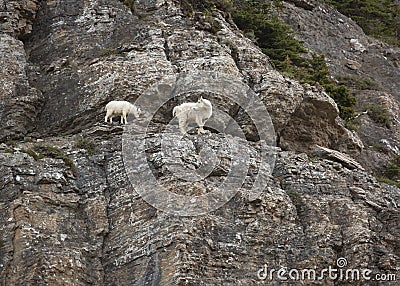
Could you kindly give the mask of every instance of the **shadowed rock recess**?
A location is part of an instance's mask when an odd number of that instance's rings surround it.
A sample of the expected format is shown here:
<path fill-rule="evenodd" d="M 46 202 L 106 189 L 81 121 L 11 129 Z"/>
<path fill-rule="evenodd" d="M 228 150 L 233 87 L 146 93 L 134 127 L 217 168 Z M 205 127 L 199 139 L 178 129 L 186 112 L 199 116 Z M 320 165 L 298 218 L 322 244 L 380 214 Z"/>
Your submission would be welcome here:
<path fill-rule="evenodd" d="M 398 285 L 396 281 L 377 282 L 377 274 L 400 278 L 400 191 L 397 187 L 381 183 L 368 171 L 373 168 L 364 148 L 390 133 L 388 144 L 398 144 L 399 78 L 399 50 L 367 37 L 353 21 L 316 1 L 288 1 L 281 7 L 280 16 L 295 27 L 309 49 L 326 54 L 333 72 L 339 74 L 350 68 L 378 79 L 381 91 L 359 91 L 357 97 L 368 102 L 375 94 L 392 112 L 391 126 L 372 138 L 376 128 L 364 114 L 358 133 L 345 129 L 334 101 L 319 87 L 304 85 L 277 72 L 268 59 L 252 41 L 243 36 L 226 14 L 215 10 L 201 12 L 182 10 L 180 4 L 185 1 L 163 0 L 118 1 L 114 0 L 0 0 L 0 208 L 0 285 L 15 285 Z M 235 196 L 219 209 L 201 216 L 183 217 L 170 215 L 147 204 L 126 172 L 122 142 L 125 126 L 104 124 L 104 105 L 111 100 L 127 100 L 133 102 L 151 86 L 166 76 L 197 70 L 224 73 L 246 84 L 261 98 L 273 121 L 278 149 L 273 171 L 260 192 L 254 193 L 251 187 L 260 169 L 270 167 L 256 155 L 262 145 L 249 119 L 240 107 L 219 94 L 204 94 L 219 109 L 230 115 L 242 129 L 250 144 L 244 145 L 243 139 L 227 138 L 215 131 L 202 135 L 191 134 L 179 143 L 174 160 L 192 171 L 201 165 L 199 151 L 205 148 L 213 151 L 220 163 L 204 181 L 185 182 L 171 172 L 160 142 L 160 133 L 172 118 L 171 109 L 178 103 L 197 99 L 198 93 L 167 101 L 156 115 L 145 137 L 146 158 L 154 177 L 167 189 L 180 194 L 193 196 L 211 191 L 210 182 L 219 182 L 229 174 L 230 160 L 225 149 L 241 150 L 250 160 L 249 169 Z M 279 278 L 277 272 L 282 269 L 314 269 L 318 276 L 324 268 L 371 270 L 370 280 L 328 276 L 295 280 L 280 272 L 287 280 Z M 357 38 L 370 52 L 352 51 L 349 38 Z M 326 22 L 344 26 L 343 35 Z M 275 268 L 271 278 L 263 273 Z M 336 264 L 345 258 L 348 265 Z"/>

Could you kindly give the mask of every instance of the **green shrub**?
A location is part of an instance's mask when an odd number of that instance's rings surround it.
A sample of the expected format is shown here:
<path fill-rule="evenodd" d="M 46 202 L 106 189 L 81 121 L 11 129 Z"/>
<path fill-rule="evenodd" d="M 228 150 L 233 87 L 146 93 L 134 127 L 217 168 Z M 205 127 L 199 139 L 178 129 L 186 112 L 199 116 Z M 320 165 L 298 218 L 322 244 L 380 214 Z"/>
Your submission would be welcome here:
<path fill-rule="evenodd" d="M 129 9 L 133 11 L 134 7 L 134 4 L 136 0 L 123 0 L 123 4 L 129 8 Z"/>
<path fill-rule="evenodd" d="M 8 136 L 7 136 L 4 142 L 7 146 L 15 147 L 16 146 L 16 142 Z"/>
<path fill-rule="evenodd" d="M 180 0 L 181 7 L 184 12 L 188 13 L 193 14 L 194 11 L 204 12 L 208 10 L 217 9 L 224 12 L 229 13 L 233 11 L 234 7 L 233 1 L 231 0 L 205 0 L 201 1 L 195 0 Z"/>
<path fill-rule="evenodd" d="M 388 178 L 392 180 L 400 181 L 400 156 L 396 156 L 393 160 L 391 160 L 386 169 L 384 173 L 384 175 Z"/>
<path fill-rule="evenodd" d="M 313 85 L 317 83 L 324 87 L 327 93 L 334 99 L 338 106 L 340 113 L 340 117 L 346 121 L 354 117 L 354 107 L 357 100 L 350 95 L 348 88 L 343 85 L 337 83 L 331 79 L 331 75 L 324 56 L 311 53 L 311 58 L 307 58 L 302 55 L 308 51 L 304 47 L 303 43 L 295 39 L 294 34 L 290 26 L 284 23 L 275 15 L 271 11 L 271 6 L 263 1 L 240 1 L 236 2 L 237 8 L 232 14 L 233 19 L 239 28 L 245 33 L 254 35 L 256 42 L 267 56 L 268 55 L 275 67 L 282 73 L 288 76 L 296 79 L 303 83 L 308 83 Z"/>
<path fill-rule="evenodd" d="M 340 84 L 352 89 L 359 90 L 378 90 L 380 89 L 378 84 L 372 79 L 355 75 L 343 75 L 341 76 L 337 76 L 336 79 L 339 83 Z"/>
<path fill-rule="evenodd" d="M 279 17 L 273 13 L 271 3 L 261 0 L 208 0 L 204 1 L 188 0 L 180 0 L 182 9 L 188 12 L 199 11 L 204 12 L 206 16 L 214 9 L 218 9 L 229 13 L 233 20 L 245 35 L 250 35 L 251 40 L 254 41 L 269 58 L 278 71 L 303 83 L 308 83 L 313 85 L 317 83 L 324 87 L 326 91 L 336 102 L 340 111 L 340 117 L 346 120 L 351 119 L 354 115 L 355 98 L 351 96 L 347 87 L 337 83 L 331 79 L 331 75 L 324 56 L 312 53 L 310 58 L 304 56 L 307 52 L 302 42 L 295 39 L 293 31 L 290 26 L 281 21 Z M 272 1 L 274 6 L 279 8 L 280 0 Z"/>
<path fill-rule="evenodd" d="M 355 113 L 354 111 L 354 107 L 356 103 L 356 101 L 355 97 L 351 96 L 349 92 L 348 88 L 342 85 L 336 86 L 332 83 L 328 83 L 330 84 L 323 84 L 324 87 L 328 94 L 334 99 L 338 106 L 340 114 L 340 117 L 345 120 L 349 120 L 353 118 Z"/>
<path fill-rule="evenodd" d="M 57 147 L 48 145 L 37 144 L 32 148 L 37 152 L 41 153 L 47 157 L 58 158 L 64 156 L 64 154 L 62 150 Z"/>
<path fill-rule="evenodd" d="M 65 165 L 71 169 L 76 176 L 77 174 L 77 169 L 72 159 L 65 154 L 62 150 L 56 147 L 48 145 L 35 145 L 33 149 L 44 157 L 48 157 L 56 159 L 62 159 Z"/>
<path fill-rule="evenodd" d="M 89 156 L 94 155 L 97 151 L 96 143 L 92 140 L 88 138 L 80 138 L 75 142 L 75 146 L 79 148 L 87 150 Z"/>
<path fill-rule="evenodd" d="M 270 4 L 260 1 L 243 1 L 241 2 L 235 2 L 237 8 L 232 13 L 232 17 L 237 26 L 246 34 L 253 34 L 258 45 L 265 54 L 269 56 L 272 62 L 278 70 L 292 74 L 294 74 L 294 66 L 301 66 L 305 60 L 300 54 L 307 52 L 302 43 L 295 39 L 290 26 L 282 22 L 277 16 L 272 14 Z"/>
<path fill-rule="evenodd" d="M 388 127 L 389 127 L 392 120 L 392 117 L 388 110 L 382 106 L 378 104 L 368 104 L 364 109 L 364 110 L 368 110 L 368 114 L 371 119 L 375 122 L 379 124 L 382 124 Z"/>
<path fill-rule="evenodd" d="M 117 54 L 117 51 L 113 49 L 103 49 L 99 51 L 99 55 L 100 57 L 104 57 L 112 55 Z"/>
<path fill-rule="evenodd" d="M 389 154 L 390 153 L 390 149 L 389 149 L 385 146 L 379 143 L 375 144 L 369 147 L 371 150 L 379 152 L 386 154 Z"/>
<path fill-rule="evenodd" d="M 22 149 L 21 152 L 23 152 L 29 155 L 35 159 L 33 160 L 37 160 L 36 161 L 45 157 L 44 156 L 43 154 L 39 154 L 34 151 L 35 150 L 29 149 Z"/>
<path fill-rule="evenodd" d="M 400 187 L 400 156 L 396 156 L 395 158 L 390 161 L 387 165 L 385 170 L 379 174 L 376 175 L 377 180 L 384 183 L 395 186 Z"/>
<path fill-rule="evenodd" d="M 357 22 L 357 24 L 361 26 L 365 33 L 369 35 L 385 41 L 390 44 L 400 46 L 400 6 L 397 0 L 324 0 L 324 2 L 333 6 L 340 12 L 345 15 L 350 17 Z"/>
<path fill-rule="evenodd" d="M 356 121 L 357 120 L 351 119 L 345 121 L 345 127 L 350 130 L 355 131 L 357 131 L 359 128 L 359 126 Z"/>
<path fill-rule="evenodd" d="M 302 203 L 301 195 L 298 191 L 294 190 L 286 190 L 286 194 L 288 195 L 292 202 L 296 207 L 303 204 Z"/>
<path fill-rule="evenodd" d="M 385 176 L 376 176 L 376 178 L 379 182 L 386 183 L 386 184 L 396 186 L 400 188 L 400 182 L 395 181 L 390 179 Z"/>

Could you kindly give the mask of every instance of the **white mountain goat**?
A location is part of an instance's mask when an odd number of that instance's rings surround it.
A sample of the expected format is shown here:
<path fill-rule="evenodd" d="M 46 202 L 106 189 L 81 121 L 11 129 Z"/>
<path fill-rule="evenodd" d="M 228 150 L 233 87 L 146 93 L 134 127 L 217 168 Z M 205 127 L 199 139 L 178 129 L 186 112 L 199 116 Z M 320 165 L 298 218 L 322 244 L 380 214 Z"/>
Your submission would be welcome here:
<path fill-rule="evenodd" d="M 116 116 L 121 116 L 121 124 L 127 123 L 127 115 L 131 114 L 133 113 L 136 119 L 138 119 L 141 112 L 140 108 L 139 108 L 127 101 L 110 101 L 106 106 L 105 108 L 106 112 L 105 120 L 106 124 L 108 122 L 108 118 L 110 119 L 110 123 L 112 123 L 112 118 Z"/>
<path fill-rule="evenodd" d="M 212 113 L 212 105 L 210 101 L 201 97 L 197 102 L 184 103 L 180 105 L 173 108 L 173 116 L 177 116 L 179 124 L 179 128 L 182 134 L 184 135 L 188 134 L 186 132 L 187 128 L 190 123 L 196 123 L 199 127 L 198 134 L 205 133 L 203 128 L 206 121 L 211 117 Z"/>

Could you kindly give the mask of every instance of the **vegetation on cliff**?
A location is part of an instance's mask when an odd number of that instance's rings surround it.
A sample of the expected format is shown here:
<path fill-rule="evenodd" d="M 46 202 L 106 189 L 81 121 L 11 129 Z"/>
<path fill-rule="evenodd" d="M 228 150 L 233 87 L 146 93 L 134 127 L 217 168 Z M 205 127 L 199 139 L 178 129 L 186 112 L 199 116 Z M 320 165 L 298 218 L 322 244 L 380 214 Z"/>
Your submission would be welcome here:
<path fill-rule="evenodd" d="M 340 113 L 340 117 L 346 120 L 351 119 L 354 115 L 355 98 L 351 96 L 348 89 L 345 85 L 339 84 L 332 78 L 325 60 L 324 55 L 318 55 L 314 53 L 309 54 L 302 43 L 294 37 L 294 33 L 290 26 L 281 21 L 278 16 L 272 12 L 272 5 L 279 6 L 279 1 L 268 2 L 259 0 L 249 0 L 245 1 L 233 0 L 207 0 L 203 1 L 185 0 L 181 0 L 182 8 L 187 11 L 201 11 L 206 13 L 213 9 L 218 9 L 229 14 L 232 19 L 238 27 L 244 34 L 255 42 L 270 59 L 273 64 L 278 71 L 303 83 L 308 83 L 312 85 L 318 84 L 324 87 L 327 93 L 334 99 L 338 106 Z"/>
<path fill-rule="evenodd" d="M 206 13 L 214 9 L 226 12 L 243 32 L 256 43 L 269 58 L 278 71 L 303 83 L 316 84 L 323 86 L 327 93 L 334 99 L 338 106 L 341 118 L 348 120 L 354 117 L 355 98 L 351 96 L 347 85 L 333 79 L 326 63 L 324 55 L 318 55 L 314 53 L 308 53 L 303 44 L 294 37 L 294 33 L 290 26 L 282 22 L 277 15 L 272 12 L 272 6 L 279 7 L 281 1 L 243 0 L 205 0 L 201 1 L 189 0 L 180 0 L 182 9 L 190 15 L 195 11 L 200 11 Z M 369 34 L 393 44 L 400 44 L 400 5 L 394 0 L 347 0 L 343 1 L 329 0 L 324 0 L 325 3 L 332 5 L 344 14 L 351 17 Z M 124 1 L 125 5 L 132 1 Z"/>
<path fill-rule="evenodd" d="M 399 187 L 400 185 L 400 156 L 398 156 L 389 162 L 389 163 L 386 170 L 385 171 L 384 175 L 391 180 L 396 182 Z"/>
<path fill-rule="evenodd" d="M 382 40 L 390 44 L 400 46 L 400 2 L 397 0 L 324 0 L 324 2 L 333 6 L 340 12 L 356 21 L 359 26 L 361 26 L 365 33 L 369 35 Z"/>

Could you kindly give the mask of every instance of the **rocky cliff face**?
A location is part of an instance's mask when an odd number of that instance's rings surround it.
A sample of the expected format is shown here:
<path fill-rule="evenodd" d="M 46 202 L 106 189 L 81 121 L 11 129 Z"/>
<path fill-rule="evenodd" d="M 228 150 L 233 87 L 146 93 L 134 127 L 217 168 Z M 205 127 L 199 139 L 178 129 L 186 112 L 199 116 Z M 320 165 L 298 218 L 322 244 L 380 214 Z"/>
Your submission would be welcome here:
<path fill-rule="evenodd" d="M 296 37 L 303 41 L 308 49 L 325 55 L 331 71 L 334 75 L 352 82 L 353 88 L 352 92 L 358 102 L 356 110 L 360 115 L 355 122 L 358 127 L 357 133 L 366 147 L 362 153 L 360 159 L 368 169 L 375 171 L 383 170 L 389 159 L 399 155 L 399 116 L 400 84 L 398 80 L 400 76 L 400 48 L 390 46 L 366 35 L 354 21 L 342 15 L 332 8 L 315 1 L 285 1 L 278 12 L 282 19 L 296 31 Z M 374 121 L 372 116 L 362 112 L 372 107 L 376 108 L 386 119 L 384 123 Z M 370 84 L 361 84 L 366 82 Z"/>
<path fill-rule="evenodd" d="M 29 83 L 29 79 L 27 72 L 29 65 L 27 61 L 24 45 L 20 39 L 31 33 L 34 18 L 36 14 L 37 5 L 37 1 L 0 1 L 0 12 L 1 18 L 0 22 L 2 34 L 1 35 L 1 63 L 2 67 L 1 72 L 1 97 L 0 118 L 2 122 L 0 136 L 3 140 L 9 137 L 18 137 L 22 139 L 23 135 L 33 130 L 36 116 L 39 111 L 42 104 L 42 94 Z"/>
<path fill-rule="evenodd" d="M 303 85 L 276 72 L 265 55 L 217 10 L 208 14 L 183 11 L 176 0 L 134 1 L 131 8 L 116 0 L 49 1 L 0 1 L 2 34 L 0 40 L 2 95 L 1 116 L 0 174 L 0 280 L 3 285 L 254 285 L 281 283 L 260 279 L 256 273 L 267 264 L 269 268 L 306 269 L 336 267 L 338 258 L 346 258 L 350 268 L 368 268 L 374 273 L 399 274 L 399 189 L 378 182 L 356 161 L 344 153 L 356 156 L 363 154 L 363 136 L 369 130 L 360 128 L 359 135 L 346 129 L 338 116 L 338 108 L 322 89 Z M 236 195 L 223 207 L 201 216 L 174 216 L 156 208 L 144 200 L 139 186 L 130 179 L 131 172 L 142 172 L 142 165 L 129 166 L 122 141 L 128 127 L 103 124 L 105 103 L 113 99 L 137 100 L 164 77 L 196 70 L 221 72 L 250 87 L 260 98 L 269 112 L 274 125 L 277 144 L 281 149 L 276 155 L 275 169 L 264 180 L 260 193 L 252 191 L 257 175 L 272 164 L 263 162 L 258 155 L 264 146 L 242 106 L 214 93 L 207 94 L 217 109 L 226 112 L 244 131 L 248 144 L 234 137 L 229 139 L 216 132 L 201 136 L 189 135 L 173 153 L 175 162 L 168 161 L 160 133 L 172 118 L 171 109 L 176 104 L 185 101 L 184 97 L 167 101 L 156 115 L 143 139 L 148 166 L 159 184 L 176 193 L 192 196 L 210 192 L 214 183 L 227 178 L 233 161 L 226 149 L 241 150 L 235 155 L 239 163 L 248 160 L 250 167 L 244 178 L 244 184 L 235 189 Z M 175 178 L 171 168 L 178 160 L 185 170 L 197 169 L 205 162 L 200 150 L 211 150 L 218 164 L 204 181 L 190 182 Z M 365 64 L 363 71 L 380 74 L 386 92 L 397 103 L 396 87 L 392 87 L 387 73 L 382 74 Z M 286 9 L 297 9 L 297 15 L 304 15 L 317 6 L 310 1 L 288 1 Z M 321 285 L 347 285 L 348 281 L 324 279 Z M 375 281 L 363 280 L 351 285 L 377 285 Z M 348 18 L 338 15 L 345 25 L 355 25 Z M 175 142 L 172 135 L 165 134 L 164 141 Z M 389 66 L 390 73 L 398 73 L 398 66 Z M 304 25 L 304 18 L 290 21 Z M 332 67 L 345 69 L 342 62 Z M 187 98 L 196 98 L 197 94 L 188 93 Z M 385 52 L 377 44 L 376 53 Z M 307 19 L 320 19 L 311 13 Z M 389 104 L 396 113 L 396 104 Z M 287 12 L 288 19 L 295 14 Z"/>

